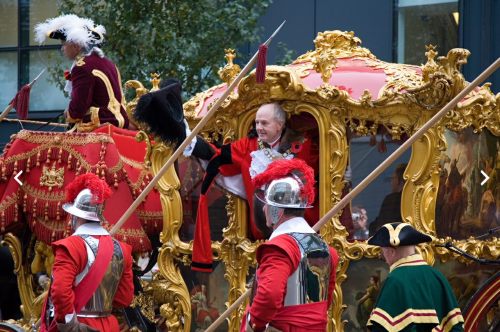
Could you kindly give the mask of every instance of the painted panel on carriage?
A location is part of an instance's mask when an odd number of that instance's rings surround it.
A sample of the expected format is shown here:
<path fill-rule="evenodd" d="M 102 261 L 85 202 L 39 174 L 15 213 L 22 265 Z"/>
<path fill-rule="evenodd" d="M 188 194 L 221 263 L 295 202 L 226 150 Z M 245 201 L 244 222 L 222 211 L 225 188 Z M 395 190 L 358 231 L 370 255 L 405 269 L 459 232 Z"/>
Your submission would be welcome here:
<path fill-rule="evenodd" d="M 465 316 L 465 309 L 470 305 L 474 295 L 485 282 L 498 271 L 498 265 L 481 265 L 477 263 L 473 263 L 466 265 L 454 260 L 453 261 L 441 262 L 437 261 L 434 266 L 447 278 L 457 299 L 459 306 Z"/>
<path fill-rule="evenodd" d="M 341 319 L 346 321 L 344 328 L 345 332 L 366 331 L 366 324 L 374 304 L 382 285 L 388 274 L 388 266 L 382 259 L 365 259 L 357 261 L 351 262 L 347 271 L 347 278 L 342 284 L 342 289 L 344 296 L 344 304 L 347 306 Z"/>
<path fill-rule="evenodd" d="M 500 170 L 500 138 L 493 136 L 487 129 L 476 135 L 471 128 L 458 132 L 446 130 L 444 134 L 448 148 L 441 154 L 440 163 L 441 170 L 436 209 L 436 232 L 439 237 L 449 236 L 456 239 L 464 239 L 470 236 L 479 236 L 500 226 L 500 182 L 498 178 Z M 481 185 L 485 178 L 481 171 L 488 175 L 489 179 Z"/>
<path fill-rule="evenodd" d="M 199 332 L 203 331 L 215 321 L 226 309 L 225 303 L 229 292 L 229 286 L 227 281 L 224 277 L 225 269 L 224 263 L 220 262 L 214 262 L 214 271 L 210 273 L 197 272 L 191 271 L 189 267 L 180 267 L 181 273 L 189 291 L 192 311 L 192 317 L 191 332 Z M 219 332 L 228 331 L 228 327 L 227 322 L 223 322 L 215 331 Z"/>

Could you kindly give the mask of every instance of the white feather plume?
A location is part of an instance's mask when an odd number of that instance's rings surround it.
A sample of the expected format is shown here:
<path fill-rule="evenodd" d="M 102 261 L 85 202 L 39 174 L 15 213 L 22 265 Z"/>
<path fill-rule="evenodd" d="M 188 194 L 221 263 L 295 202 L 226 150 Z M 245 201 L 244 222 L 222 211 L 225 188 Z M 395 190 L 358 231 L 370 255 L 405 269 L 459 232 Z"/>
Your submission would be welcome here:
<path fill-rule="evenodd" d="M 58 30 L 64 33 L 67 41 L 73 42 L 87 48 L 91 46 L 98 45 L 102 43 L 104 39 L 105 30 L 102 25 L 95 26 L 93 20 L 86 18 L 81 18 L 73 14 L 69 14 L 67 15 L 62 15 L 58 17 L 46 20 L 45 22 L 37 24 L 35 27 L 35 41 L 41 44 L 49 37 L 50 33 Z M 93 36 L 92 31 L 96 31 L 102 38 L 97 39 Z"/>

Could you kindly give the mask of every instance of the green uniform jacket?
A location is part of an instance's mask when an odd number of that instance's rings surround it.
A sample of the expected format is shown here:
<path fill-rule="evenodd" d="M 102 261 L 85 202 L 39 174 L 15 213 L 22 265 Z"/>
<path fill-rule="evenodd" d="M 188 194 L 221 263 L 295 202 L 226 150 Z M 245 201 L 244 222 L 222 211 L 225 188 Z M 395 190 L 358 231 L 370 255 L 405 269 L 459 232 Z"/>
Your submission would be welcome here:
<path fill-rule="evenodd" d="M 434 332 L 463 331 L 463 318 L 456 299 L 446 278 L 438 271 L 427 264 L 420 254 L 414 254 L 396 262 L 390 267 L 390 272 L 380 292 L 367 324 L 371 331 L 430 331 Z"/>

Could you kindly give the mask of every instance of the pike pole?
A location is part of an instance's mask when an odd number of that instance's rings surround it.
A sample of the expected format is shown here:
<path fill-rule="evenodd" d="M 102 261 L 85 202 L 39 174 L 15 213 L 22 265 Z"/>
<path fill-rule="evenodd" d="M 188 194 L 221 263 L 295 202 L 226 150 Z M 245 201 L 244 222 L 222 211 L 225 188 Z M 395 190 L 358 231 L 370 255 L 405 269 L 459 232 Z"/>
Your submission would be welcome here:
<path fill-rule="evenodd" d="M 180 146 L 175 151 L 155 176 L 117 222 L 110 231 L 111 235 L 115 234 L 121 227 L 145 198 L 147 194 L 151 191 L 161 178 L 179 157 L 184 150 L 190 143 L 195 136 L 196 136 L 215 113 L 220 106 L 244 77 L 251 69 L 257 60 L 258 54 L 257 51 L 238 75 L 231 83 L 223 94 L 210 109 L 207 113 L 195 127 L 189 136 L 187 136 Z M 281 24 L 266 41 L 263 45 L 268 46 L 276 35 L 287 21 L 283 21 Z"/>
<path fill-rule="evenodd" d="M 416 132 L 375 169 L 362 181 L 321 218 L 312 228 L 318 233 L 322 226 L 343 208 L 355 197 L 362 191 L 375 179 L 383 172 L 415 142 L 422 137 L 425 132 L 432 127 L 462 99 L 488 77 L 500 67 L 500 56 L 472 82 L 459 93 L 438 112 Z M 250 294 L 252 288 L 249 288 L 224 312 L 204 331 L 207 332 L 212 332 L 247 298 Z"/>
<path fill-rule="evenodd" d="M 11 102 L 4 110 L 0 115 L 0 122 L 2 122 L 6 118 L 9 113 L 13 108 L 13 103 Z M 27 86 L 30 88 L 40 77 L 45 71 L 46 69 L 45 67 Z"/>

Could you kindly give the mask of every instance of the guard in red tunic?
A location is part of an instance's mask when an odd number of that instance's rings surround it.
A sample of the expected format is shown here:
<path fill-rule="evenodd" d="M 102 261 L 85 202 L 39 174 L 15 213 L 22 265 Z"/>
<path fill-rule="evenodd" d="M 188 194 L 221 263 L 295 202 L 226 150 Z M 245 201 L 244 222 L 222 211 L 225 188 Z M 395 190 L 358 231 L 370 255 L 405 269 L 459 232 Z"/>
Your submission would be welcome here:
<path fill-rule="evenodd" d="M 256 192 L 256 197 L 263 202 L 267 226 L 273 229 L 270 239 L 258 247 L 256 256 L 258 264 L 250 306 L 247 310 L 240 331 L 273 331 L 277 330 L 285 332 L 300 331 L 325 331 L 327 326 L 327 310 L 332 300 L 338 256 L 335 250 L 327 245 L 303 218 L 304 213 L 314 200 L 314 179 L 313 170 L 301 159 L 281 159 L 271 163 L 265 171 L 254 178 L 255 188 L 264 188 Z"/>
<path fill-rule="evenodd" d="M 118 321 L 111 313 L 112 309 L 127 307 L 131 303 L 134 293 L 132 267 L 131 247 L 112 238 L 108 232 L 100 225 L 104 201 L 111 195 L 111 190 L 105 182 L 93 174 L 85 174 L 76 178 L 67 188 L 67 200 L 73 203 L 63 204 L 63 209 L 70 214 L 72 227 L 74 231 L 73 235 L 52 244 L 55 258 L 52 273 L 52 283 L 42 316 L 41 323 L 41 331 L 120 331 Z"/>
<path fill-rule="evenodd" d="M 107 122 L 122 128 L 128 128 L 129 122 L 125 107 L 125 100 L 123 95 L 120 74 L 114 63 L 106 57 L 100 47 L 104 40 L 105 28 L 100 25 L 95 26 L 92 20 L 74 15 L 63 15 L 39 24 L 35 27 L 35 39 L 40 43 L 44 42 L 47 37 L 61 40 L 63 54 L 69 59 L 73 61 L 71 71 L 65 74 L 67 81 L 65 89 L 72 97 L 66 112 L 66 117 L 68 122 L 77 124 L 77 131 L 91 131 L 101 124 Z"/>

